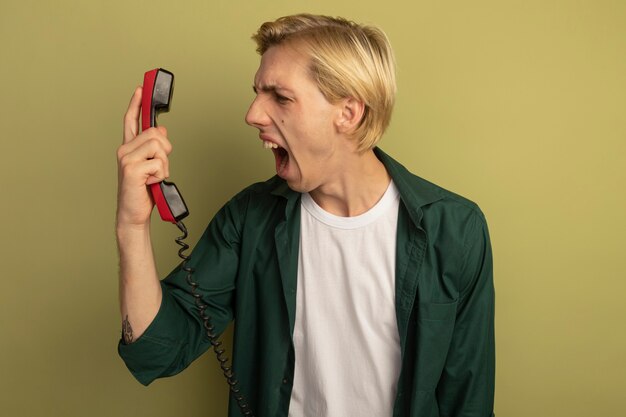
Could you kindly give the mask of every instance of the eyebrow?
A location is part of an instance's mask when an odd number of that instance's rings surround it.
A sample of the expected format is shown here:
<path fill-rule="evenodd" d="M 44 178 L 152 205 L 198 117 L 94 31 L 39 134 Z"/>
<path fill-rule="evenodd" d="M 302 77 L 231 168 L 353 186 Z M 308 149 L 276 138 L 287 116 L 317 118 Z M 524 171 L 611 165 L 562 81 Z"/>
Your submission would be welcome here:
<path fill-rule="evenodd" d="M 252 85 L 252 88 L 255 93 L 258 93 L 258 91 L 267 92 L 276 92 L 279 90 L 290 93 L 294 93 L 292 91 L 284 87 L 279 86 L 271 84 L 272 85 L 262 85 L 258 87 L 256 85 Z"/>

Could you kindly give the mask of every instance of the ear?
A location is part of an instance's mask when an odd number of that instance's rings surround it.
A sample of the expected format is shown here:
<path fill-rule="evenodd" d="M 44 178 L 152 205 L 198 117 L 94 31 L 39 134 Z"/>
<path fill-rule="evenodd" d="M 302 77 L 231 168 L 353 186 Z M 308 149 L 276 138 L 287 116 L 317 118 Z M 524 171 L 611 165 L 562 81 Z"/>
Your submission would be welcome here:
<path fill-rule="evenodd" d="M 340 113 L 335 123 L 338 132 L 349 134 L 353 133 L 359 125 L 365 113 L 365 104 L 357 99 L 350 97 L 340 101 Z"/>

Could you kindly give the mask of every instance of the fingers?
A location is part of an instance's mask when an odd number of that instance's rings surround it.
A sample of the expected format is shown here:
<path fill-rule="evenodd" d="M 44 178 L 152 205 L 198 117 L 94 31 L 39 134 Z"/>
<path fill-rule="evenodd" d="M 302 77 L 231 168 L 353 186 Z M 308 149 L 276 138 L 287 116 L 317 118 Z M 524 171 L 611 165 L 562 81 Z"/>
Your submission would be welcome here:
<path fill-rule="evenodd" d="M 134 146 L 134 149 L 130 149 L 131 146 L 135 145 L 137 141 L 121 146 L 118 150 L 118 158 L 119 164 L 122 169 L 127 166 L 134 166 L 148 161 L 157 160 L 163 165 L 164 169 L 161 179 L 169 177 L 169 161 L 167 156 L 171 151 L 171 145 L 169 148 L 165 148 L 160 140 L 154 138 L 140 144 L 140 146 Z"/>
<path fill-rule="evenodd" d="M 123 143 L 128 143 L 137 136 L 139 129 L 139 120 L 141 105 L 142 91 L 142 87 L 138 86 L 135 90 L 133 95 L 131 99 L 127 110 L 124 117 Z"/>
<path fill-rule="evenodd" d="M 137 158 L 135 154 L 130 154 L 122 158 L 119 167 L 119 186 L 121 190 L 132 190 L 136 193 L 139 188 L 143 189 L 142 194 L 145 193 L 145 186 L 162 181 L 169 176 L 169 163 L 166 157 L 157 151 L 152 159 L 147 159 Z"/>
<path fill-rule="evenodd" d="M 153 142 L 163 149 L 166 155 L 170 154 L 172 150 L 172 145 L 166 135 L 168 130 L 161 126 L 157 128 L 151 128 L 138 135 L 134 139 L 127 143 L 122 144 L 118 149 L 118 159 L 122 156 L 135 151 L 145 145 L 146 143 Z"/>
<path fill-rule="evenodd" d="M 126 181 L 127 184 L 132 187 L 141 186 L 162 181 L 167 178 L 166 172 L 168 169 L 167 163 L 160 159 L 156 159 L 156 158 L 135 163 L 128 163 L 125 161 L 120 168 L 121 174 Z"/>
<path fill-rule="evenodd" d="M 118 222 L 125 223 L 143 225 L 149 224 L 150 215 L 154 204 L 146 185 L 160 182 L 169 176 L 169 164 L 168 155 L 173 149 L 167 137 L 167 130 L 162 126 L 147 129 L 139 133 L 141 111 L 142 87 L 137 87 L 131 99 L 124 117 L 123 142 L 117 150 L 118 170 Z"/>
<path fill-rule="evenodd" d="M 139 127 L 141 108 L 142 87 L 137 87 L 131 99 L 124 118 L 124 140 L 122 145 L 118 148 L 117 155 L 120 178 L 120 184 L 127 184 L 123 187 L 132 186 L 147 185 L 161 181 L 169 176 L 169 163 L 168 156 L 172 150 L 172 146 L 167 137 L 167 130 L 162 126 L 147 129 L 139 134 Z"/>

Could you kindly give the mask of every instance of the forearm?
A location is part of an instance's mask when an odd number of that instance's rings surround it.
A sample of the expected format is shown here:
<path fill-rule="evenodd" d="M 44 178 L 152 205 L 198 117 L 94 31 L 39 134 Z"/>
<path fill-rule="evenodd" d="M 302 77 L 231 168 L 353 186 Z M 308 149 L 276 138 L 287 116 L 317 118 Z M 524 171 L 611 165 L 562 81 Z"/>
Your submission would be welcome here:
<path fill-rule="evenodd" d="M 143 227 L 125 227 L 118 224 L 117 229 L 117 238 L 120 262 L 119 288 L 120 308 L 122 318 L 123 338 L 125 343 L 130 343 L 139 338 L 154 319 L 161 305 L 162 293 L 151 245 L 149 226 Z"/>

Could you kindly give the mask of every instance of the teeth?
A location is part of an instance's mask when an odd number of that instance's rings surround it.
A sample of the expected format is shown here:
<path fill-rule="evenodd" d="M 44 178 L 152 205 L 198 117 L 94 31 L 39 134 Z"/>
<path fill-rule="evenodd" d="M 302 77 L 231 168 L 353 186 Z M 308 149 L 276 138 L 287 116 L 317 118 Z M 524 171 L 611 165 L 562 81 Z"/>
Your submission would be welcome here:
<path fill-rule="evenodd" d="M 263 147 L 266 149 L 273 149 L 271 148 L 277 149 L 278 147 L 278 145 L 274 143 L 268 141 L 264 141 L 263 143 Z"/>

